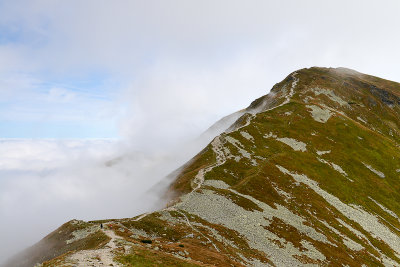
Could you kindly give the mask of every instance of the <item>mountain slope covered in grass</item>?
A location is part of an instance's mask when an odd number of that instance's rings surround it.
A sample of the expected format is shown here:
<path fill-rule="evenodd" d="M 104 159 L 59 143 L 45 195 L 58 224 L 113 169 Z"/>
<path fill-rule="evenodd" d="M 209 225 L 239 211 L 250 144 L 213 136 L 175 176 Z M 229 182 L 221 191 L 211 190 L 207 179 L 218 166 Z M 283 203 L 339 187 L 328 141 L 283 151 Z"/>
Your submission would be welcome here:
<path fill-rule="evenodd" d="M 295 71 L 274 86 L 269 94 L 254 101 L 226 131 L 219 135 L 186 165 L 169 187 L 168 195 L 172 196 L 167 207 L 161 210 L 133 218 L 90 222 L 71 221 L 52 233 L 38 244 L 19 255 L 13 261 L 23 260 L 27 263 L 43 262 L 43 266 L 99 266 L 100 262 L 121 266 L 298 266 L 306 265 L 327 266 L 400 266 L 400 84 L 342 68 L 311 68 Z M 46 241 L 48 239 L 57 240 L 56 244 Z M 99 229 L 102 222 L 105 229 Z"/>

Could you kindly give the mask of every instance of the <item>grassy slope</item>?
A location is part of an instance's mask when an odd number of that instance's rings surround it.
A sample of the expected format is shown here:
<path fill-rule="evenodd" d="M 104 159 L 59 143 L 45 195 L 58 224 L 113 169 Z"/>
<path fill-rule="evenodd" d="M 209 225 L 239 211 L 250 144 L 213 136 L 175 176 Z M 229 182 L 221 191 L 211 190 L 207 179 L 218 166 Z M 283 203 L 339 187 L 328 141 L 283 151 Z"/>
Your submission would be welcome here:
<path fill-rule="evenodd" d="M 250 214 L 264 212 L 257 200 L 275 209 L 284 205 L 291 213 L 304 219 L 304 223 L 326 237 L 329 243 L 318 241 L 278 217 L 273 217 L 263 226 L 265 230 L 281 239 L 265 239 L 266 243 L 271 242 L 284 251 L 289 245 L 304 253 L 311 249 L 305 246 L 306 241 L 325 256 L 323 261 L 306 254 L 292 256 L 300 263 L 315 263 L 321 265 L 334 265 L 347 264 L 351 266 L 372 265 L 384 265 L 382 254 L 400 264 L 400 257 L 390 246 L 349 218 L 310 187 L 302 183 L 296 183 L 291 176 L 283 173 L 277 166 L 281 166 L 294 173 L 305 175 L 318 183 L 319 188 L 336 197 L 344 204 L 359 206 L 363 210 L 377 217 L 380 223 L 400 237 L 400 221 L 381 207 L 385 207 L 400 217 L 400 151 L 399 147 L 400 139 L 400 84 L 344 69 L 311 68 L 298 71 L 296 76 L 299 80 L 290 103 L 255 115 L 250 124 L 238 130 L 219 136 L 232 155 L 221 165 L 215 167 L 204 176 L 206 181 L 221 180 L 231 188 L 221 188 L 204 185 L 194 195 L 205 196 L 215 194 L 223 197 Z M 160 261 L 169 266 L 189 266 L 210 264 L 220 266 L 239 266 L 254 261 L 273 264 L 268 254 L 256 248 L 240 229 L 229 227 L 231 221 L 240 219 L 234 214 L 226 219 L 226 223 L 216 223 L 200 212 L 191 212 L 178 202 L 190 202 L 191 182 L 201 169 L 217 163 L 211 143 L 187 165 L 170 188 L 178 195 L 173 203 L 178 203 L 170 209 L 152 213 L 140 220 L 128 219 L 118 220 L 124 228 L 114 231 L 133 247 L 131 251 L 120 251 L 117 258 L 128 266 L 158 266 Z M 256 108 L 266 100 L 275 105 L 280 103 L 294 79 L 289 75 L 285 80 L 274 86 L 275 98 L 262 97 L 251 104 Z M 316 105 L 323 109 L 330 109 L 332 115 L 326 123 L 317 122 L 311 115 L 309 105 Z M 265 138 L 270 133 L 278 138 L 292 138 L 305 144 L 307 151 L 297 151 L 275 138 Z M 229 136 L 240 142 L 241 148 L 251 154 L 251 159 L 244 157 L 238 148 L 226 141 Z M 364 248 L 360 250 L 350 249 L 344 242 L 344 237 Z M 334 94 L 316 94 L 311 88 L 330 89 Z M 367 168 L 363 162 L 385 174 L 383 179 Z M 326 162 L 339 166 L 348 175 L 343 175 Z M 250 115 L 246 115 L 236 123 L 243 126 Z M 249 140 L 240 132 L 245 132 L 253 138 Z M 331 151 L 319 156 L 316 151 Z M 151 239 L 151 244 L 140 242 Z M 62 248 L 63 253 L 73 248 Z"/>
<path fill-rule="evenodd" d="M 278 204 L 287 206 L 305 218 L 313 225 L 320 227 L 320 231 L 341 243 L 340 238 L 320 223 L 321 219 L 330 222 L 335 222 L 336 218 L 340 218 L 367 236 L 375 246 L 395 260 L 400 261 L 388 246 L 373 237 L 358 225 L 331 208 L 322 198 L 306 186 L 291 188 L 293 180 L 276 169 L 275 165 L 280 165 L 298 173 L 304 174 L 319 183 L 320 187 L 344 202 L 359 205 L 369 212 L 381 216 L 383 223 L 399 236 L 400 222 L 385 212 L 368 197 L 372 197 L 378 202 L 398 215 L 400 214 L 400 179 L 397 171 L 400 167 L 399 134 L 399 106 L 395 105 L 391 107 L 382 102 L 381 96 L 370 90 L 372 86 L 385 89 L 389 87 L 395 98 L 399 93 L 400 86 L 396 83 L 356 73 L 347 73 L 342 71 L 316 68 L 301 71 L 299 75 L 300 82 L 292 102 L 276 109 L 258 114 L 249 125 L 241 129 L 254 137 L 254 142 L 249 141 L 237 131 L 228 134 L 242 143 L 247 150 L 266 159 L 258 161 L 258 166 L 252 166 L 250 160 L 242 159 L 238 162 L 232 159 L 208 173 L 205 178 L 222 180 L 239 192 L 252 196 L 272 206 Z M 331 262 L 344 262 L 355 264 L 361 262 L 381 264 L 368 254 L 374 254 L 374 248 L 368 248 L 359 253 L 350 252 L 345 246 L 324 251 Z M 313 120 L 303 100 L 307 96 L 312 97 L 307 104 L 323 104 L 344 114 L 337 113 L 324 124 Z M 271 132 L 281 137 L 289 137 L 307 143 L 307 152 L 294 151 L 284 144 L 273 139 L 264 139 L 264 135 Z M 325 95 L 316 95 L 306 90 L 313 87 L 334 89 L 335 94 L 348 102 L 345 107 L 340 105 Z M 317 160 L 316 151 L 328 151 L 332 152 L 319 157 L 327 161 L 337 163 L 348 175 L 349 180 L 329 166 Z M 287 203 L 273 188 L 278 187 L 294 196 L 291 203 Z M 365 167 L 362 162 L 370 163 L 386 175 L 383 180 Z M 198 166 L 211 161 L 206 157 L 200 157 L 192 166 Z M 281 234 L 289 229 L 279 229 L 277 225 L 268 230 Z M 348 230 L 346 234 L 361 243 L 365 243 Z M 284 238 L 289 241 L 296 236 L 292 233 Z M 319 250 L 324 250 L 322 244 L 314 244 Z M 232 151 L 236 150 L 231 144 L 225 144 Z M 368 124 L 363 123 L 356 117 L 362 117 Z M 194 171 L 189 165 L 187 172 Z M 287 112 L 293 112 L 288 117 Z M 206 151 L 212 151 L 209 146 Z M 246 203 L 241 203 L 246 209 Z"/>
<path fill-rule="evenodd" d="M 98 225 L 98 231 L 94 231 L 93 233 L 82 239 L 77 240 L 68 244 L 66 241 L 71 239 L 74 237 L 72 233 L 90 227 L 94 225 L 94 224 L 81 221 L 72 220 L 64 224 L 44 238 L 41 241 L 17 255 L 3 266 L 32 266 L 60 256 L 71 251 L 75 251 L 89 249 L 95 249 L 101 247 L 109 241 L 109 239 L 104 233 L 100 231 L 100 227 Z"/>

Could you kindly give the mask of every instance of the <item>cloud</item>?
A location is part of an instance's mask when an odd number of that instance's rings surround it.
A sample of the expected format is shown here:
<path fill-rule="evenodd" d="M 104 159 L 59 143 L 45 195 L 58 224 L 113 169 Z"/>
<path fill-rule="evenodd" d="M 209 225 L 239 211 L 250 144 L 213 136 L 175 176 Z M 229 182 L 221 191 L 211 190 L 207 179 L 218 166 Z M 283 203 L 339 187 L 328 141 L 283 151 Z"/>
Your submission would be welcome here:
<path fill-rule="evenodd" d="M 394 25 L 399 25 L 400 21 L 395 12 L 400 6 L 398 1 L 377 2 L 373 1 L 338 1 L 327 3 L 314 0 L 300 1 L 241 1 L 235 0 L 186 2 L 181 0 L 163 1 L 121 1 L 114 3 L 107 1 L 47 1 L 41 0 L 27 1 L 3 1 L 0 10 L 0 54 L 4 63 L 0 66 L 0 93 L 18 99 L 8 105 L 7 119 L 18 117 L 29 118 L 28 114 L 37 114 L 42 120 L 77 121 L 84 117 L 87 125 L 92 121 L 103 122 L 104 127 L 114 127 L 118 120 L 122 135 L 138 139 L 150 132 L 154 139 L 169 143 L 165 136 L 185 135 L 189 139 L 221 117 L 244 107 L 253 99 L 268 92 L 272 85 L 295 69 L 317 65 L 322 66 L 343 66 L 395 80 L 400 80 L 400 71 L 396 66 L 400 53 L 397 48 L 400 44 L 400 39 L 396 34 L 392 34 Z M 101 80 L 105 78 L 109 81 L 99 86 L 77 85 L 91 93 L 100 92 L 108 103 L 104 105 L 94 98 L 78 96 L 75 105 L 34 104 L 47 97 L 37 92 L 44 89 L 62 88 L 69 92 L 61 103 L 76 93 L 64 84 L 86 79 Z M 29 80 L 54 81 L 50 88 L 42 83 L 33 83 Z M 148 125 L 161 125 L 163 130 L 157 130 Z M 8 77 L 17 77 L 12 82 Z M 20 79 L 26 84 L 17 84 Z"/>
<path fill-rule="evenodd" d="M 124 90 L 123 94 L 127 108 L 125 115 L 120 121 L 121 134 L 139 146 L 148 148 L 164 146 L 166 143 L 187 141 L 196 137 L 218 119 L 237 110 L 248 106 L 250 102 L 261 95 L 267 94 L 273 83 L 269 83 L 270 75 L 260 75 L 268 72 L 268 67 L 261 62 L 254 63 L 252 57 L 243 57 L 232 60 L 230 65 L 222 69 L 215 67 L 207 69 L 196 69 L 186 68 L 177 62 L 161 63 L 145 72 Z M 243 95 L 243 91 L 248 93 Z"/>
<path fill-rule="evenodd" d="M 173 154 L 162 151 L 147 153 L 131 150 L 127 145 L 115 140 L 7 140 L 3 139 L 0 143 L 0 152 L 2 156 L 0 160 L 0 215 L 1 219 L 0 238 L 0 259 L 4 260 L 19 250 L 36 242 L 65 222 L 74 218 L 88 220 L 112 218 L 131 217 L 149 210 L 155 207 L 158 199 L 150 189 L 170 172 L 188 160 L 187 149 L 185 153 Z"/>
<path fill-rule="evenodd" d="M 78 85 L 92 93 L 101 91 L 109 102 L 106 106 L 93 104 L 93 98 L 85 98 L 77 105 L 60 107 L 47 103 L 40 106 L 32 105 L 31 94 L 35 95 L 44 86 L 36 83 L 26 87 L 23 94 L 18 94 L 18 84 L 4 84 L 2 91 L 10 95 L 24 96 L 26 101 L 20 101 L 24 107 L 31 106 L 29 110 L 18 108 L 18 103 L 9 104 L 10 113 L 25 117 L 29 113 L 51 114 L 50 118 L 60 122 L 88 117 L 85 123 L 90 124 L 96 114 L 103 114 L 95 120 L 104 122 L 105 127 L 115 127 L 110 121 L 119 121 L 122 136 L 140 138 L 148 133 L 157 134 L 153 139 L 162 139 L 166 136 L 185 135 L 189 138 L 221 117 L 244 107 L 251 100 L 268 92 L 272 85 L 295 69 L 317 65 L 322 66 L 343 66 L 395 80 L 400 80 L 400 71 L 396 66 L 400 53 L 397 48 L 400 44 L 400 39 L 396 34 L 392 34 L 394 25 L 399 25 L 400 21 L 395 12 L 400 6 L 397 1 L 376 2 L 372 1 L 338 1 L 327 3 L 314 0 L 300 1 L 237 1 L 201 1 L 189 2 L 178 0 L 166 1 L 121 1 L 114 3 L 107 1 L 20 1 L 3 1 L 0 10 L 0 32 L 5 36 L 0 42 L 0 54 L 4 60 L 0 70 L 0 77 L 30 77 L 42 81 L 56 81 L 51 87 L 71 90 L 62 83 L 85 79 L 102 80 L 103 76 L 110 81 L 100 86 Z M 163 126 L 162 130 L 150 129 L 146 123 Z"/>
<path fill-rule="evenodd" d="M 13 138 L 69 138 L 118 137 L 116 126 L 118 117 L 122 109 L 116 101 L 116 92 L 108 92 L 108 76 L 100 78 L 92 77 L 81 79 L 74 78 L 70 80 L 64 78 L 60 81 L 50 79 L 46 80 L 42 77 L 37 77 L 33 74 L 13 73 L 0 73 L 0 125 L 2 129 L 0 137 Z"/>
<path fill-rule="evenodd" d="M 326 65 L 340 61 L 344 64 L 353 61 L 358 67 L 365 68 L 360 59 L 369 62 L 368 68 L 373 67 L 372 60 L 360 57 L 365 53 L 364 48 L 384 56 L 388 60 L 390 54 L 381 49 L 388 46 L 392 54 L 399 41 L 396 35 L 390 34 L 390 26 L 399 24 L 399 19 L 394 15 L 399 5 L 397 1 L 387 1 L 379 4 L 373 1 L 351 1 L 336 1 L 332 3 L 323 3 L 319 1 L 282 1 L 278 4 L 272 1 L 252 1 L 244 3 L 240 1 L 206 1 L 186 3 L 182 1 L 121 1 L 117 4 L 106 1 L 72 1 L 55 3 L 51 1 L 14 1 L 4 4 L 2 15 L 3 27 L 12 25 L 19 29 L 20 37 L 15 47 L 25 47 L 17 53 L 38 68 L 56 71 L 81 71 L 90 68 L 104 68 L 114 73 L 130 75 L 161 60 L 178 59 L 189 65 L 197 64 L 206 67 L 218 65 L 223 66 L 238 53 L 251 50 L 255 46 L 262 47 L 261 52 L 283 56 L 282 61 L 279 65 L 287 65 L 288 61 L 304 64 L 306 58 L 307 64 Z M 335 60 L 330 54 L 334 54 L 340 60 Z M 376 20 L 369 19 L 378 16 Z"/>

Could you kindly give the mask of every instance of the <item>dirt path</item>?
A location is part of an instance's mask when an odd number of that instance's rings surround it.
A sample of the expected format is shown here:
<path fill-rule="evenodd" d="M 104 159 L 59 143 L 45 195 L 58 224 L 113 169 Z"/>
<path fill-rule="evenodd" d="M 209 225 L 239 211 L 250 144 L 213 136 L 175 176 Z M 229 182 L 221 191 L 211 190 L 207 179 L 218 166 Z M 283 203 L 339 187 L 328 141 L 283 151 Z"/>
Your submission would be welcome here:
<path fill-rule="evenodd" d="M 83 250 L 76 253 L 68 257 L 67 262 L 72 265 L 77 267 L 96 266 L 121 266 L 120 264 L 115 262 L 113 259 L 115 255 L 113 251 L 117 248 L 116 240 L 120 238 L 112 230 L 106 229 L 108 230 L 102 229 L 105 234 L 111 238 L 109 242 L 103 248 L 95 250 Z"/>
<path fill-rule="evenodd" d="M 220 136 L 216 136 L 211 143 L 212 149 L 216 155 L 216 160 L 217 162 L 210 166 L 201 169 L 197 174 L 192 182 L 192 186 L 193 190 L 189 194 L 199 189 L 202 185 L 204 181 L 204 177 L 206 173 L 212 170 L 212 169 L 225 163 L 226 159 L 225 155 L 223 151 L 223 145 L 221 141 Z M 292 75 L 293 79 L 292 86 L 291 84 L 290 92 L 285 96 L 285 100 L 279 105 L 274 107 L 267 110 L 271 110 L 284 105 L 290 102 L 292 97 L 295 93 L 295 88 L 300 79 L 296 77 L 297 73 L 295 71 Z M 250 124 L 251 120 L 255 117 L 255 114 L 251 114 L 247 119 L 246 124 L 240 127 L 236 130 L 238 130 Z M 140 219 L 147 214 L 145 214 L 140 217 L 136 220 L 140 220 Z"/>
<path fill-rule="evenodd" d="M 137 218 L 132 221 L 139 221 L 140 220 L 149 214 L 150 213 L 145 213 L 141 215 Z"/>
<path fill-rule="evenodd" d="M 209 172 L 214 168 L 219 166 L 225 163 L 226 159 L 225 155 L 223 151 L 223 145 L 221 141 L 220 136 L 216 136 L 211 143 L 212 147 L 212 149 L 216 155 L 216 163 L 213 164 L 207 167 L 200 169 L 200 170 L 197 174 L 192 182 L 192 187 L 193 189 L 189 194 L 197 190 L 201 187 L 204 182 L 204 178 L 205 174 Z"/>

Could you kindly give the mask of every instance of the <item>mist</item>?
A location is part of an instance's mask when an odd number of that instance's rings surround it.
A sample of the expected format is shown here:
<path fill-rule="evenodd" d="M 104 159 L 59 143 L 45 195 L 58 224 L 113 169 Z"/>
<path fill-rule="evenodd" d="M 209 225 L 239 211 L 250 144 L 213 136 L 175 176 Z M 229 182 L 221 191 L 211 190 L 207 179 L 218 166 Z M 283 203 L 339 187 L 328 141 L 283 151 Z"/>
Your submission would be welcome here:
<path fill-rule="evenodd" d="M 0 215 L 1 221 L 0 226 L 0 263 L 25 248 L 29 247 L 66 222 L 73 219 L 86 220 L 110 219 L 131 217 L 165 207 L 168 201 L 166 193 L 169 185 L 177 174 L 175 171 L 198 153 L 216 136 L 228 128 L 240 115 L 235 114 L 216 122 L 207 129 L 192 135 L 186 132 L 186 139 L 159 138 L 165 143 L 157 147 L 145 144 L 140 146 L 130 139 L 0 139 Z"/>
<path fill-rule="evenodd" d="M 64 223 L 72 219 L 89 220 L 132 217 L 157 208 L 162 208 L 165 203 L 161 198 L 161 194 L 168 184 L 165 180 L 166 176 L 192 157 L 200 144 L 195 142 L 190 145 L 176 147 L 175 152 L 162 150 L 145 152 L 133 150 L 128 144 L 118 140 L 53 140 L 49 139 L 35 140 L 21 140 L 3 139 L 0 143 L 0 150 L 2 157 L 0 161 L 0 210 L 1 223 L 0 258 L 4 260 L 24 248 L 33 244 Z"/>

